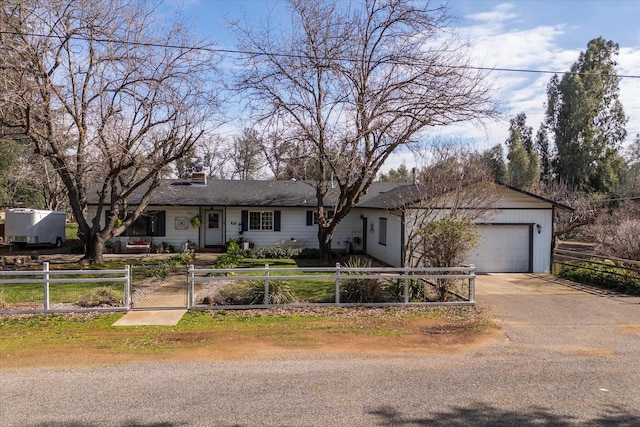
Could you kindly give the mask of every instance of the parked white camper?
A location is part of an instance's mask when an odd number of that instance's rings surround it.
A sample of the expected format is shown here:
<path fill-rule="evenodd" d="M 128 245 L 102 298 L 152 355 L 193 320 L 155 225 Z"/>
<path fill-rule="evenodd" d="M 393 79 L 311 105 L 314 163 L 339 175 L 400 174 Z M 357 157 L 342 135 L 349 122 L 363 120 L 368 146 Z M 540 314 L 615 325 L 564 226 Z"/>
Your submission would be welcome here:
<path fill-rule="evenodd" d="M 13 243 L 19 246 L 25 246 L 28 244 L 50 244 L 60 248 L 65 240 L 65 235 L 66 213 L 62 211 L 55 211 L 17 208 L 7 210 L 5 220 L 5 229 L 6 239 L 8 243 Z"/>

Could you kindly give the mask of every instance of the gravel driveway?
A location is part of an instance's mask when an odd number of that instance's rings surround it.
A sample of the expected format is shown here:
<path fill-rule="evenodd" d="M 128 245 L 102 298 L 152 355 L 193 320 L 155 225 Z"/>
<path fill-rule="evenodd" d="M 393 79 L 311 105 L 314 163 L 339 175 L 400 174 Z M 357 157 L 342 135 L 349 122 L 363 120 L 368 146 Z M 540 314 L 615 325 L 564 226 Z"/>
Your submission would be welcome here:
<path fill-rule="evenodd" d="M 639 299 L 606 295 L 550 281 L 544 277 L 521 275 L 482 276 L 478 281 L 477 300 L 506 332 L 500 341 L 471 353 L 448 356 L 415 356 L 343 358 L 310 354 L 299 358 L 206 363 L 158 363 L 72 369 L 33 369 L 0 372 L 0 423 L 9 426 L 452 426 L 602 426 L 640 426 L 640 303 Z"/>

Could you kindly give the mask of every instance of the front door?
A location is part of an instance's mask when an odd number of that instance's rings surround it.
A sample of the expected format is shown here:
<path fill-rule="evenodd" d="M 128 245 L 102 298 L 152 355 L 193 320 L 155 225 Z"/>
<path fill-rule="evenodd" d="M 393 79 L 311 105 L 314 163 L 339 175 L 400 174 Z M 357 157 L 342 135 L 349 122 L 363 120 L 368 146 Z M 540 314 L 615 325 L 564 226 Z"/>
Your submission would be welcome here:
<path fill-rule="evenodd" d="M 205 210 L 205 246 L 221 246 L 223 243 L 223 239 L 222 218 L 223 214 L 222 210 Z"/>

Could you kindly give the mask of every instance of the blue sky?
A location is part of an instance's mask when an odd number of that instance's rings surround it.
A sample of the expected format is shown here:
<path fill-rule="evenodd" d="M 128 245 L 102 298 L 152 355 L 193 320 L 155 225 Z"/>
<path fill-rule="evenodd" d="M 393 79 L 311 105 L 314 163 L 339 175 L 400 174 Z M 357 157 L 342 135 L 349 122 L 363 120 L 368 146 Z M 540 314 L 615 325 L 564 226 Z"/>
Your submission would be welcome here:
<path fill-rule="evenodd" d="M 538 0 L 499 1 L 479 0 L 453 0 L 448 2 L 451 14 L 456 17 L 456 29 L 470 39 L 475 60 L 486 67 L 557 71 L 566 72 L 590 40 L 600 37 L 619 43 L 618 70 L 619 75 L 640 76 L 640 0 L 566 0 L 562 1 Z M 500 120 L 486 122 L 484 127 L 460 126 L 434 130 L 428 135 L 469 141 L 479 150 L 504 142 L 507 137 L 509 119 L 521 112 L 527 113 L 528 123 L 536 131 L 542 119 L 546 90 L 551 74 L 521 73 L 493 71 L 489 76 L 495 87 L 495 97 L 500 102 L 504 115 Z M 286 2 L 278 0 L 189 0 L 185 1 L 175 0 L 168 5 L 181 5 L 183 15 L 192 22 L 197 32 L 216 43 L 221 48 L 234 48 L 235 41 L 226 23 L 228 19 L 235 19 L 245 16 L 258 25 L 270 10 L 283 19 L 287 17 Z M 622 102 L 629 120 L 627 127 L 629 142 L 640 129 L 640 78 L 623 78 L 620 85 Z M 397 167 L 404 161 L 410 166 L 409 156 L 401 153 L 392 157 L 385 168 Z M 234 133 L 233 128 L 227 128 L 226 133 Z"/>

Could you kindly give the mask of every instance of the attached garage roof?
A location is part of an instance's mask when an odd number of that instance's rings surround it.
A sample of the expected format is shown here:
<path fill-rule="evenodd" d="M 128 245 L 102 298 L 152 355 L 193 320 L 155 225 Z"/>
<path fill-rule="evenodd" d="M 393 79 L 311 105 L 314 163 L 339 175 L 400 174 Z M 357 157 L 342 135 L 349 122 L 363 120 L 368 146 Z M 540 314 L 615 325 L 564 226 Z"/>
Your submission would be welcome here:
<path fill-rule="evenodd" d="M 390 209 L 398 209 L 417 204 L 424 200 L 436 199 L 447 194 L 447 191 L 439 192 L 429 189 L 428 193 L 420 185 L 412 184 L 405 184 L 371 197 L 359 204 L 359 207 Z M 522 200 L 536 201 L 541 202 L 560 209 L 573 210 L 573 208 L 535 194 L 503 184 L 498 182 L 494 182 L 497 191 L 512 191 L 522 196 Z"/>

